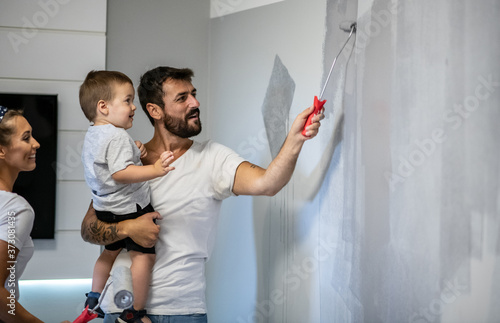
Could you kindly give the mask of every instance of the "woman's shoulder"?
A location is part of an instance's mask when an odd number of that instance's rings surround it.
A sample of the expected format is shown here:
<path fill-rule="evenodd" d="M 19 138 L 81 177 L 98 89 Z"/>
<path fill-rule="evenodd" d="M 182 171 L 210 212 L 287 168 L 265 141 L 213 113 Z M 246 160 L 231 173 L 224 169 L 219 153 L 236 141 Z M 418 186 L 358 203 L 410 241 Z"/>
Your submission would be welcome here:
<path fill-rule="evenodd" d="M 12 192 L 2 191 L 0 189 L 0 209 L 5 210 L 16 212 L 25 210 L 29 210 L 33 213 L 33 210 L 31 206 L 24 197 L 21 196 L 16 193 Z"/>

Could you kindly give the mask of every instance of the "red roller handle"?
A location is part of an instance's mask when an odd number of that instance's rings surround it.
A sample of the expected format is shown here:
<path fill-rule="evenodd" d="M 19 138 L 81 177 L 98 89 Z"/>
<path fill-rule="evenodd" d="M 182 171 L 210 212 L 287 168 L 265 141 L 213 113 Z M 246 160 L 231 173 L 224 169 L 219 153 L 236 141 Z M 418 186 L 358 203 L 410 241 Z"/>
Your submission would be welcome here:
<path fill-rule="evenodd" d="M 303 135 L 306 136 L 306 127 L 310 125 L 313 122 L 311 121 L 313 117 L 314 116 L 320 112 L 324 105 L 326 101 L 326 100 L 319 101 L 318 97 L 316 95 L 314 98 L 314 110 L 309 116 L 304 126 L 304 128 L 302 132 Z"/>
<path fill-rule="evenodd" d="M 86 307 L 79 316 L 79 317 L 72 322 L 75 323 L 86 323 L 92 320 L 98 316 L 98 314 L 96 313 L 91 313 L 89 310 L 89 306 L 87 305 Z"/>

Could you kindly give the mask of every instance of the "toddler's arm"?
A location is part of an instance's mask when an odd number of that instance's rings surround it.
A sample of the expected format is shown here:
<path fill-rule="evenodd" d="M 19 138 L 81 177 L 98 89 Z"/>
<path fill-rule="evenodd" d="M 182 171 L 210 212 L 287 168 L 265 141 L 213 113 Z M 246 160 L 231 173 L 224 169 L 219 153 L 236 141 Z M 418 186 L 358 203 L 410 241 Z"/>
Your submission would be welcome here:
<path fill-rule="evenodd" d="M 159 177 L 166 175 L 171 170 L 176 169 L 172 166 L 169 166 L 172 161 L 173 161 L 174 157 L 172 151 L 166 151 L 161 154 L 159 159 L 152 165 L 139 166 L 135 165 L 130 165 L 124 169 L 119 171 L 112 174 L 112 178 L 117 182 L 126 184 L 143 182 Z"/>

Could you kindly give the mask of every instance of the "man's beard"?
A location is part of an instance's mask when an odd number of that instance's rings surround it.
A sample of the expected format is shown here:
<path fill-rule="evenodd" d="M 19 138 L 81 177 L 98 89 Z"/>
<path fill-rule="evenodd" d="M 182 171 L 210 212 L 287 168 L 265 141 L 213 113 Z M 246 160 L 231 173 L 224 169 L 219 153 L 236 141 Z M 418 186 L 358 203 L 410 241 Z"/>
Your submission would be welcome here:
<path fill-rule="evenodd" d="M 170 114 L 165 114 L 164 123 L 165 128 L 171 133 L 178 136 L 182 138 L 189 138 L 198 135 L 202 129 L 201 120 L 199 119 L 200 113 L 199 109 L 194 109 L 183 119 L 179 118 L 175 118 L 169 115 Z M 194 126 L 189 125 L 189 118 L 195 114 L 198 113 L 198 120 L 196 121 Z"/>

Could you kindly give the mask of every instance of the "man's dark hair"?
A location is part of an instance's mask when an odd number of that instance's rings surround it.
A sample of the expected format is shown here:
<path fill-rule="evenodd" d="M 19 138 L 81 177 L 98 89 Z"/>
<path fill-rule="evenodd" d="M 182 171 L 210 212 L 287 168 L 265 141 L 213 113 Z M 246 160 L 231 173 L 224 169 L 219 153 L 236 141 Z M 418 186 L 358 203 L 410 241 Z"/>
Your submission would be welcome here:
<path fill-rule="evenodd" d="M 164 108 L 163 96 L 166 94 L 163 91 L 163 83 L 168 80 L 179 80 L 191 82 L 192 78 L 194 74 L 192 70 L 188 68 L 179 69 L 166 66 L 161 66 L 150 70 L 141 76 L 140 83 L 137 90 L 141 106 L 148 117 L 152 125 L 154 125 L 154 120 L 150 115 L 147 109 L 147 104 L 152 103 Z"/>

